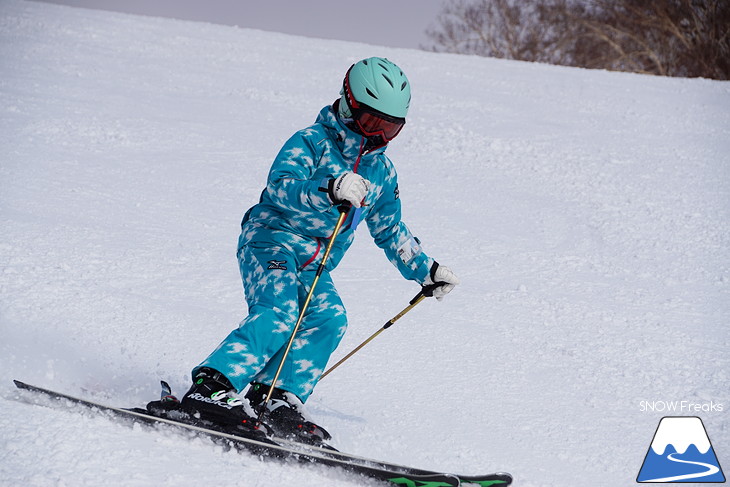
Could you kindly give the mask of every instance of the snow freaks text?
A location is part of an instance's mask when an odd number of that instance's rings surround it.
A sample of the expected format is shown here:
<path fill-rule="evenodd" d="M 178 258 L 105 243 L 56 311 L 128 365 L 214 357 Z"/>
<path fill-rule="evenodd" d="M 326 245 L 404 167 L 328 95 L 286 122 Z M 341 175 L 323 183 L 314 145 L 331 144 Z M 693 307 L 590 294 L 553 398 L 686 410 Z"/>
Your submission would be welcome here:
<path fill-rule="evenodd" d="M 723 404 L 712 401 L 699 403 L 685 400 L 677 401 L 664 401 L 666 400 L 650 401 L 643 400 L 639 402 L 639 408 L 641 412 L 653 412 L 687 414 L 694 414 L 702 412 L 723 412 L 724 408 Z"/>

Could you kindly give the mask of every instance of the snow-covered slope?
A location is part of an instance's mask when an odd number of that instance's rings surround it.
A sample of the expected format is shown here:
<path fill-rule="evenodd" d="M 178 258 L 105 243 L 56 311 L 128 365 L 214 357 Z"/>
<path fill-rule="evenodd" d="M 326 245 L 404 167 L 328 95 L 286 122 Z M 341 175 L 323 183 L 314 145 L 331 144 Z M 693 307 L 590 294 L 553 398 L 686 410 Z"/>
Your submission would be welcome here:
<path fill-rule="evenodd" d="M 308 404 L 313 416 L 335 434 L 335 443 L 344 450 L 423 467 L 472 473 L 497 470 L 512 471 L 519 486 L 631 486 L 662 415 L 701 415 L 721 464 L 730 466 L 730 332 L 730 83 L 600 72 L 310 39 L 233 28 L 5 0 L 0 3 L 0 422 L 0 485 L 213 485 L 363 485 L 337 471 L 271 464 L 197 441 L 115 424 L 97 416 L 27 405 L 12 386 L 12 377 L 116 405 L 141 405 L 156 396 L 159 378 L 168 379 L 179 394 L 188 386 L 190 371 L 247 313 L 234 254 L 240 217 L 258 197 L 271 161 L 290 133 L 311 123 L 320 108 L 337 98 L 343 73 L 356 59 L 385 55 L 402 66 L 412 81 L 414 96 L 408 126 L 388 150 L 398 167 L 405 219 L 432 256 L 455 270 L 463 282 L 443 303 L 428 299 L 320 384 Z M 350 314 L 350 330 L 334 359 L 342 356 L 402 309 L 418 289 L 401 278 L 364 231 L 334 276 Z M 640 401 L 685 401 L 701 410 L 647 411 Z"/>

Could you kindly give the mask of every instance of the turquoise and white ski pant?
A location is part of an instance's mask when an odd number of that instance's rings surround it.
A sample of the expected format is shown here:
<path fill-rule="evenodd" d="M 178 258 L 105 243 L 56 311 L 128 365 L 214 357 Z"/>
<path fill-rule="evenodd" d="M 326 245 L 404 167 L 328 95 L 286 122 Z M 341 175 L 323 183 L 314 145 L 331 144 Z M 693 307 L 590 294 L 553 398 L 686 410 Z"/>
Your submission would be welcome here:
<path fill-rule="evenodd" d="M 224 374 L 239 393 L 252 381 L 271 384 L 317 270 L 298 270 L 295 256 L 285 248 L 272 243 L 253 242 L 245 245 L 239 250 L 239 262 L 249 313 L 237 329 L 231 332 L 211 355 L 193 371 L 194 375 L 200 367 L 210 367 Z M 304 402 L 308 398 L 323 372 L 331 354 L 338 345 L 346 330 L 347 322 L 345 309 L 328 272 L 324 271 L 320 276 L 306 312 L 277 382 L 277 387 L 293 393 Z"/>

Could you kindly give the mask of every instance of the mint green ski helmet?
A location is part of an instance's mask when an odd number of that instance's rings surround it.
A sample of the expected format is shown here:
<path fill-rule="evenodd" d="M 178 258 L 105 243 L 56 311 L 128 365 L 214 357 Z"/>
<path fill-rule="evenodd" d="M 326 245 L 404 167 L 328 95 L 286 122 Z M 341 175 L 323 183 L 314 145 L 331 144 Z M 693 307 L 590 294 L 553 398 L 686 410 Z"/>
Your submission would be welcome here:
<path fill-rule="evenodd" d="M 360 61 L 351 66 L 344 79 L 342 93 L 344 102 L 348 102 L 346 97 L 348 88 L 356 103 L 364 105 L 388 116 L 405 119 L 410 104 L 411 96 L 410 84 L 406 76 L 398 66 L 387 59 L 379 57 L 372 57 Z M 351 116 L 350 110 L 351 106 L 340 103 L 341 114 L 346 117 Z"/>

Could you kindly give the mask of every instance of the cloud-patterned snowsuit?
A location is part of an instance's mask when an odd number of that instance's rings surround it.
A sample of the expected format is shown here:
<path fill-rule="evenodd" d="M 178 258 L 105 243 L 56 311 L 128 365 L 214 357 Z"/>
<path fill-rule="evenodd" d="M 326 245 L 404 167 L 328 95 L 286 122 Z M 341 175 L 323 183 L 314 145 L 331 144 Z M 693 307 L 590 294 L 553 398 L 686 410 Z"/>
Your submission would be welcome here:
<path fill-rule="evenodd" d="M 341 232 L 336 238 L 324 271 L 321 275 L 276 387 L 292 392 L 305 402 L 323 372 L 330 356 L 339 343 L 347 326 L 346 312 L 329 274 L 337 265 L 353 241 L 355 229 L 359 221 L 365 221 L 374 240 L 405 278 L 423 283 L 433 262 L 421 249 L 417 240 L 402 221 L 396 170 L 382 148 L 364 153 L 365 139 L 342 124 L 332 106 L 324 107 L 313 125 L 294 134 L 285 144 L 275 159 L 260 201 L 247 212 L 243 220 L 238 255 L 249 315 L 193 373 L 201 367 L 210 367 L 223 373 L 240 393 L 251 381 L 271 383 L 298 317 L 339 216 L 338 208 L 332 204 L 326 189 L 328 180 L 349 171 L 358 173 L 372 183 L 364 207 L 351 209 Z"/>

